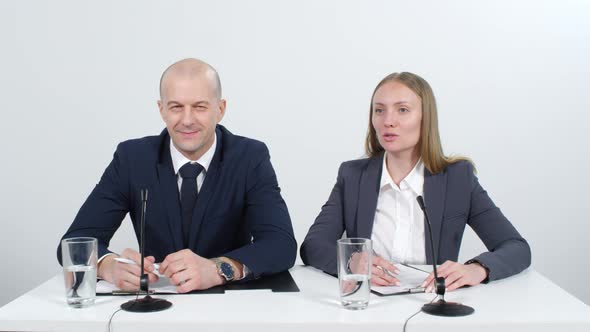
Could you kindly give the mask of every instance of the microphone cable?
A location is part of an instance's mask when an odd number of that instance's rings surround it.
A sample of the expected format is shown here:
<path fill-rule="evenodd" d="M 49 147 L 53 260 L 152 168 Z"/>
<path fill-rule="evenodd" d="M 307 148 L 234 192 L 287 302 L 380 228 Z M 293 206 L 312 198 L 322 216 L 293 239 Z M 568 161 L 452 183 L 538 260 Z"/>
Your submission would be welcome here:
<path fill-rule="evenodd" d="M 113 312 L 109 319 L 107 328 L 107 332 L 111 332 L 111 327 L 113 317 L 114 319 L 115 314 L 124 309 L 121 308 L 120 306 L 120 308 Z M 140 293 L 140 290 L 138 290 L 136 294 L 136 299 L 134 300 L 137 301 Z M 135 301 L 134 306 L 136 302 Z"/>
<path fill-rule="evenodd" d="M 404 323 L 403 328 L 403 332 L 406 332 L 406 328 L 409 321 L 411 319 L 417 315 L 422 312 L 422 309 L 419 310 L 407 318 Z M 433 303 L 438 297 L 438 295 L 437 295 L 428 303 Z"/>

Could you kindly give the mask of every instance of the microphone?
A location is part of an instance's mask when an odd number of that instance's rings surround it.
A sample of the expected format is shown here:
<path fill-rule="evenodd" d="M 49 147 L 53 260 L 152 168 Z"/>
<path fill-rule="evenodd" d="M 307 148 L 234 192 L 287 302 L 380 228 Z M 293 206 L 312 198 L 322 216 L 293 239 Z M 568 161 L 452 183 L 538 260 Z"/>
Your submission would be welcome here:
<path fill-rule="evenodd" d="M 437 260 L 436 253 L 434 249 L 434 245 L 432 227 L 428 217 L 424 201 L 422 196 L 417 196 L 417 201 L 424 214 L 427 225 L 428 225 L 431 248 L 432 260 L 436 293 L 440 298 L 437 302 L 425 304 L 422 308 L 422 311 L 428 314 L 439 316 L 452 317 L 464 316 L 472 314 L 475 310 L 473 308 L 456 302 L 448 302 L 444 300 L 445 288 L 445 279 L 442 277 L 438 277 L 437 268 Z"/>
<path fill-rule="evenodd" d="M 172 303 L 163 299 L 154 298 L 149 295 L 149 287 L 148 276 L 144 270 L 144 260 L 145 230 L 145 221 L 148 193 L 148 189 L 143 189 L 140 191 L 142 204 L 141 207 L 140 232 L 140 243 L 141 265 L 140 288 L 139 292 L 148 294 L 142 299 L 137 299 L 129 301 L 121 305 L 121 309 L 130 312 L 152 312 L 165 310 L 171 307 Z"/>

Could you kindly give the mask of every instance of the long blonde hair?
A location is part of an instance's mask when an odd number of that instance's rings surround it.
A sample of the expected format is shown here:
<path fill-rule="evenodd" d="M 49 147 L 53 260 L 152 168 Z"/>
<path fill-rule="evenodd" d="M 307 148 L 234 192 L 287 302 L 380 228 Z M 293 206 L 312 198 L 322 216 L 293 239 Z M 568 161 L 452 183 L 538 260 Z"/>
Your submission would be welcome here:
<path fill-rule="evenodd" d="M 398 82 L 409 88 L 420 97 L 422 104 L 422 116 L 420 134 L 420 138 L 418 144 L 421 158 L 424 165 L 433 175 L 444 171 L 448 165 L 461 161 L 467 161 L 473 164 L 473 162 L 468 158 L 460 156 L 452 156 L 448 157 L 444 155 L 440 138 L 438 126 L 438 117 L 435 96 L 429 84 L 422 78 L 415 74 L 407 72 L 400 73 L 392 73 L 381 80 L 374 90 L 371 99 L 369 111 L 369 120 L 367 133 L 365 143 L 365 150 L 368 157 L 376 157 L 383 153 L 384 149 L 379 143 L 375 129 L 372 124 L 373 103 L 373 99 L 376 92 L 380 87 L 389 82 Z"/>

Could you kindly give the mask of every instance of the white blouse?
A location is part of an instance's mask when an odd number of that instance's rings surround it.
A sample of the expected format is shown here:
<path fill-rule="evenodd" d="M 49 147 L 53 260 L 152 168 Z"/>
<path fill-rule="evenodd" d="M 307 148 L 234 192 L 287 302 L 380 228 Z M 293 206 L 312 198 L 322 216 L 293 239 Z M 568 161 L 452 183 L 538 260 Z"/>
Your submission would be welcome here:
<path fill-rule="evenodd" d="M 398 187 L 391 178 L 387 169 L 386 158 L 384 153 L 380 187 L 371 238 L 373 242 L 373 249 L 376 254 L 394 263 L 419 264 L 426 264 L 425 243 L 424 215 L 417 202 L 416 197 L 423 194 L 424 174 L 424 165 L 420 159 L 409 174 L 401 181 Z"/>

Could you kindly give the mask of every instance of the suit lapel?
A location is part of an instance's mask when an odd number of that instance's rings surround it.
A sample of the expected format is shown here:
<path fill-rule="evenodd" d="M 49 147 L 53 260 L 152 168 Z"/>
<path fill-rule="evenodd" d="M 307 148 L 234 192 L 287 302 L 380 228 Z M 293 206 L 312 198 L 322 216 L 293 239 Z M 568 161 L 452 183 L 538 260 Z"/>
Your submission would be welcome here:
<path fill-rule="evenodd" d="M 199 192 L 197 202 L 193 211 L 193 216 L 190 229 L 189 248 L 196 248 L 198 236 L 205 214 L 205 213 L 217 186 L 218 181 L 222 173 L 222 167 L 223 165 L 221 156 L 223 136 L 220 129 L 216 129 L 217 141 L 216 151 L 206 174 L 202 187 Z"/>
<path fill-rule="evenodd" d="M 444 212 L 447 175 L 446 171 L 436 174 L 432 174 L 425 168 L 424 175 L 424 190 L 425 208 L 428 214 L 429 219 L 432 226 L 432 235 L 434 243 L 434 247 L 437 257 L 440 257 L 440 237 L 442 225 L 442 217 Z M 428 232 L 428 226 L 425 219 L 425 251 L 428 264 L 431 264 L 433 260 L 431 252 L 431 244 Z"/>
<path fill-rule="evenodd" d="M 360 178 L 358 197 L 358 203 L 356 217 L 356 235 L 353 236 L 364 238 L 371 238 L 372 230 L 379 192 L 379 187 L 382 169 L 382 158 L 376 157 L 370 159 L 366 167 L 363 171 Z M 348 233 L 347 236 L 351 237 Z"/>
<path fill-rule="evenodd" d="M 162 147 L 160 151 L 160 160 L 157 166 L 159 186 L 161 191 L 168 217 L 169 228 L 172 235 L 175 251 L 177 251 L 183 248 L 181 219 L 179 197 L 178 184 L 176 176 L 173 169 L 170 151 L 170 139 L 168 135 L 164 135 L 163 140 Z"/>

